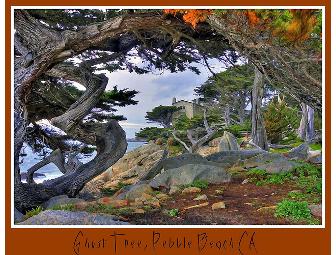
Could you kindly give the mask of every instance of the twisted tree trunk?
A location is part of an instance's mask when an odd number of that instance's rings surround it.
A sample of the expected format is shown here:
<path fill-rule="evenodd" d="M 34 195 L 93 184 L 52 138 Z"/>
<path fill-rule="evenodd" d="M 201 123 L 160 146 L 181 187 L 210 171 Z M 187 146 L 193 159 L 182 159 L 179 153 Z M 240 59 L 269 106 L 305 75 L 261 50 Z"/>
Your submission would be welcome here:
<path fill-rule="evenodd" d="M 302 115 L 299 128 L 298 129 L 298 137 L 307 142 L 309 142 L 314 139 L 315 135 L 314 124 L 314 109 L 304 103 L 301 103 Z"/>
<path fill-rule="evenodd" d="M 259 71 L 257 67 L 255 67 L 255 76 L 252 93 L 252 127 L 251 134 L 253 142 L 256 145 L 262 149 L 267 151 L 268 147 L 267 136 L 261 109 L 262 105 L 263 91 L 264 83 L 263 74 Z"/>

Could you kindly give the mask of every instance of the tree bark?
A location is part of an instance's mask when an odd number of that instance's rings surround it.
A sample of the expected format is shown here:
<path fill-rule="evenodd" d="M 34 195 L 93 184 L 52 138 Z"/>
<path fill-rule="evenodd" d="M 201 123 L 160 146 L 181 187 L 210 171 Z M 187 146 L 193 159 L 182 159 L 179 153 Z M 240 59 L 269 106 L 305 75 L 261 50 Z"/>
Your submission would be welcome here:
<path fill-rule="evenodd" d="M 304 103 L 301 103 L 302 115 L 299 128 L 298 129 L 298 137 L 307 142 L 309 142 L 313 140 L 315 136 L 314 123 L 314 109 Z"/>
<path fill-rule="evenodd" d="M 262 149 L 267 151 L 268 149 L 268 145 L 266 131 L 262 114 L 262 108 L 261 110 L 262 104 L 263 93 L 264 81 L 263 74 L 259 71 L 257 67 L 255 67 L 255 75 L 252 93 L 252 120 L 251 118 L 252 126 L 251 134 L 253 142 L 253 143 L 260 147 Z"/>

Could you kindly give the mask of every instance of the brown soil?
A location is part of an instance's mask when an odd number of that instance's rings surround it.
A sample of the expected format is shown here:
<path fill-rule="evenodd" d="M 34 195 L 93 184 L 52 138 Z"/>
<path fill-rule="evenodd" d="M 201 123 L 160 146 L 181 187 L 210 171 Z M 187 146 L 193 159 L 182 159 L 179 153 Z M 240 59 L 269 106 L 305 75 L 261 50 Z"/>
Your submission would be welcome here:
<path fill-rule="evenodd" d="M 298 189 L 293 184 L 287 183 L 280 185 L 273 185 L 257 186 L 251 183 L 241 184 L 241 180 L 234 180 L 236 182 L 217 185 L 212 185 L 198 194 L 207 194 L 209 205 L 202 207 L 185 210 L 182 209 L 193 205 L 201 204 L 207 201 L 193 201 L 197 194 L 184 194 L 178 193 L 174 195 L 164 203 L 161 203 L 161 210 L 148 211 L 143 214 L 136 214 L 130 215 L 126 218 L 131 224 L 154 225 L 176 225 L 174 224 L 183 225 L 278 225 L 301 224 L 282 218 L 278 218 L 274 216 L 274 209 L 271 208 L 267 210 L 256 211 L 260 208 L 274 206 L 283 199 L 287 197 L 288 192 Z M 226 208 L 212 211 L 211 204 L 221 201 L 225 202 Z M 167 211 L 175 208 L 179 209 L 179 213 L 177 217 L 168 216 Z M 216 194 L 216 190 L 222 190 L 223 194 Z"/>

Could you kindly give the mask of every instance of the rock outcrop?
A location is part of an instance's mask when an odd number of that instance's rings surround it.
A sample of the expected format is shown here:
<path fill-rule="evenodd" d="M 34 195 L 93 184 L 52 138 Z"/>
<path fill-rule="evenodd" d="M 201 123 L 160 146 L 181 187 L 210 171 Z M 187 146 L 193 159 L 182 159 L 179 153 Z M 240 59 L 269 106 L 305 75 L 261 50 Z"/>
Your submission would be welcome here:
<path fill-rule="evenodd" d="M 234 135 L 227 131 L 224 131 L 223 135 L 220 140 L 218 146 L 218 150 L 219 152 L 224 151 L 235 151 L 239 150 L 239 145 L 238 145 L 236 137 Z"/>
<path fill-rule="evenodd" d="M 18 225 L 127 225 L 130 223 L 120 221 L 118 217 L 116 216 L 104 214 L 92 214 L 87 212 L 81 211 L 76 212 L 57 210 L 47 210 L 43 211 L 37 215 L 33 216 L 22 222 Z"/>
<path fill-rule="evenodd" d="M 196 180 L 204 180 L 210 183 L 218 184 L 219 183 L 230 182 L 231 178 L 230 174 L 222 167 L 208 164 L 197 163 L 199 164 L 188 164 L 180 166 L 181 167 L 171 168 L 156 176 L 149 184 L 153 188 L 157 189 L 162 187 L 170 189 L 172 187 L 176 186 L 189 184 Z"/>
<path fill-rule="evenodd" d="M 243 167 L 247 169 L 252 168 L 257 168 L 263 170 L 264 170 L 269 173 L 274 173 L 285 172 L 289 171 L 295 167 L 299 165 L 299 163 L 290 160 L 284 156 L 280 154 L 272 153 L 263 153 L 251 158 L 245 160 L 241 163 Z"/>
<path fill-rule="evenodd" d="M 68 204 L 74 204 L 82 202 L 84 202 L 84 200 L 83 199 L 75 198 L 70 198 L 66 195 L 59 195 L 61 196 L 57 196 L 53 197 L 43 204 L 42 207 L 45 209 L 51 209 L 56 206 L 60 206 Z"/>
<path fill-rule="evenodd" d="M 101 175 L 93 179 L 93 180 L 86 184 L 82 191 L 80 192 L 80 196 L 86 198 L 94 198 L 101 197 L 101 189 L 115 189 L 120 182 L 127 184 L 133 184 L 138 182 L 140 176 L 144 175 L 163 157 L 164 151 L 161 146 L 157 145 L 153 143 L 148 143 L 126 154 L 120 159 L 114 165 Z"/>

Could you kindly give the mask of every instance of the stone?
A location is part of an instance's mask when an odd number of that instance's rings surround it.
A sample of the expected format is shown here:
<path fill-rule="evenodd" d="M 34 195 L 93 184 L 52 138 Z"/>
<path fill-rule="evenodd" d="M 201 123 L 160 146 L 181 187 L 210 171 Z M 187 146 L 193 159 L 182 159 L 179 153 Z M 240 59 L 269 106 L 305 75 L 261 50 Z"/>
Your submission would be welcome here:
<path fill-rule="evenodd" d="M 274 173 L 287 172 L 300 164 L 298 163 L 290 160 L 281 154 L 273 153 L 263 153 L 265 154 L 260 154 L 254 157 L 247 159 L 242 162 L 242 166 L 246 168 L 257 168 L 263 170 L 264 170 L 269 173 Z"/>
<path fill-rule="evenodd" d="M 308 207 L 310 210 L 312 215 L 316 217 L 320 217 L 321 219 L 322 215 L 322 205 L 320 204 L 316 205 L 309 205 Z"/>
<path fill-rule="evenodd" d="M 110 168 L 102 174 L 98 176 L 86 184 L 80 193 L 80 196 L 86 198 L 96 198 L 101 196 L 101 189 L 106 188 L 114 189 L 118 184 L 120 182 L 129 184 L 133 184 L 138 182 L 140 176 L 141 176 L 152 168 L 161 158 L 164 152 L 161 146 L 157 145 L 153 143 L 148 143 L 134 150 L 127 153 L 121 158 Z M 90 197 L 90 193 L 92 196 Z"/>
<path fill-rule="evenodd" d="M 42 204 L 42 208 L 47 209 L 51 209 L 56 206 L 59 206 L 69 204 L 74 204 L 82 202 L 86 201 L 85 200 L 77 198 L 70 198 L 66 195 L 59 195 L 61 196 L 56 196 L 49 199 L 49 200 Z"/>
<path fill-rule="evenodd" d="M 260 154 L 264 154 L 268 152 L 261 150 L 238 150 L 236 151 L 223 151 L 216 153 L 210 155 L 206 157 L 207 160 L 213 162 L 231 165 L 231 166 L 235 164 L 239 161 L 248 159 Z"/>
<path fill-rule="evenodd" d="M 315 155 L 309 156 L 307 160 L 309 163 L 318 164 L 322 164 L 322 156 L 321 151 L 319 154 Z"/>
<path fill-rule="evenodd" d="M 201 147 L 197 150 L 197 152 L 198 154 L 204 157 L 218 152 L 218 147 L 203 146 Z"/>
<path fill-rule="evenodd" d="M 257 208 L 257 212 L 267 212 L 275 210 L 277 206 L 269 206 L 265 207 L 262 207 L 258 209 Z"/>
<path fill-rule="evenodd" d="M 304 160 L 308 158 L 309 146 L 307 143 L 304 143 L 300 145 L 299 146 L 292 149 L 286 154 L 288 158 L 293 159 Z"/>
<path fill-rule="evenodd" d="M 221 202 L 217 202 L 213 204 L 212 205 L 212 210 L 225 209 L 226 207 L 224 202 L 222 200 Z"/>
<path fill-rule="evenodd" d="M 153 178 L 149 184 L 152 188 L 157 189 L 161 187 L 169 188 L 172 186 L 186 185 L 191 183 L 196 180 L 203 180 L 213 184 L 218 184 L 231 181 L 231 175 L 222 167 L 212 165 L 204 164 L 188 164 L 177 168 L 169 169 L 158 175 L 154 179 Z"/>
<path fill-rule="evenodd" d="M 249 181 L 250 180 L 246 179 L 242 181 L 244 182 L 240 183 L 243 184 L 243 185 L 248 183 Z"/>
<path fill-rule="evenodd" d="M 149 194 L 145 193 L 143 193 L 140 198 L 142 200 L 140 201 L 145 201 L 153 199 L 153 196 Z"/>
<path fill-rule="evenodd" d="M 224 131 L 223 135 L 220 140 L 218 146 L 218 150 L 219 152 L 226 151 L 238 151 L 239 149 L 239 145 L 238 145 L 236 137 L 234 135 L 227 131 Z"/>
<path fill-rule="evenodd" d="M 224 191 L 222 190 L 215 190 L 215 193 L 218 195 L 220 195 L 224 193 Z"/>
<path fill-rule="evenodd" d="M 171 195 L 176 193 L 180 191 L 180 187 L 175 185 L 173 185 L 170 187 L 169 194 Z"/>
<path fill-rule="evenodd" d="M 152 199 L 144 201 L 145 206 L 146 205 L 149 205 L 156 208 L 160 208 L 161 206 L 159 200 L 156 198 L 152 197 Z"/>
<path fill-rule="evenodd" d="M 156 199 L 157 198 L 161 201 L 163 201 L 169 199 L 169 196 L 168 195 L 163 193 L 160 193 L 156 195 Z"/>
<path fill-rule="evenodd" d="M 208 198 L 205 194 L 201 194 L 203 195 L 200 195 L 193 199 L 193 200 L 198 201 L 204 200 L 208 200 Z"/>
<path fill-rule="evenodd" d="M 120 221 L 118 217 L 116 216 L 104 214 L 94 214 L 86 212 L 80 211 L 75 212 L 69 211 L 55 210 L 47 210 L 43 211 L 37 215 L 33 216 L 22 222 L 18 225 L 127 225 L 130 223 Z"/>
<path fill-rule="evenodd" d="M 110 197 L 104 197 L 98 200 L 98 202 L 102 204 L 109 205 L 115 208 L 118 208 L 127 206 L 129 204 L 128 200 L 124 200 L 114 199 Z"/>
<path fill-rule="evenodd" d="M 146 211 L 140 208 L 136 208 L 134 211 L 135 214 L 144 214 L 145 212 Z"/>
<path fill-rule="evenodd" d="M 201 192 L 201 189 L 196 187 L 188 187 L 182 190 L 182 194 L 184 194 L 197 193 Z"/>
<path fill-rule="evenodd" d="M 22 221 L 24 219 L 24 215 L 19 211 L 15 208 L 14 209 L 14 222 L 16 223 Z"/>
<path fill-rule="evenodd" d="M 130 201 L 134 201 L 135 199 L 143 196 L 143 194 L 152 194 L 153 192 L 153 190 L 150 185 L 146 184 L 147 183 L 144 183 L 140 184 L 136 184 L 128 187 L 125 191 L 125 192 L 120 193 L 117 197 L 119 199 L 126 199 Z"/>

